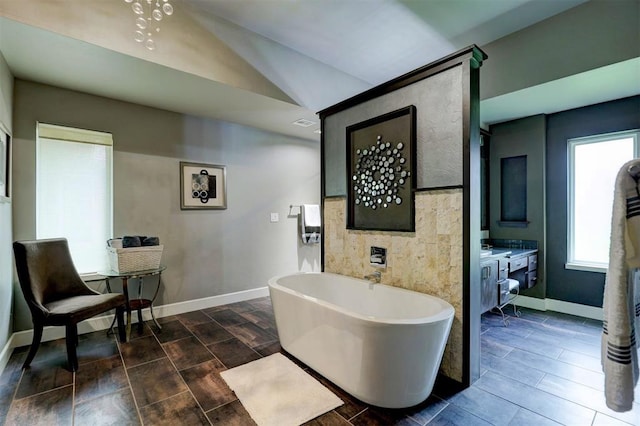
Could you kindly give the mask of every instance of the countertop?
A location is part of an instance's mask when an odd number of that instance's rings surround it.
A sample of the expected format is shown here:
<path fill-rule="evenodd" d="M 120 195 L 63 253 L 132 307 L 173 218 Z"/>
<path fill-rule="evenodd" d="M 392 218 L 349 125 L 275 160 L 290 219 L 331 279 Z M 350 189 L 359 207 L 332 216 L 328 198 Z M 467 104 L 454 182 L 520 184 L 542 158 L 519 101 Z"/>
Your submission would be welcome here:
<path fill-rule="evenodd" d="M 508 248 L 494 247 L 489 250 L 481 250 L 481 257 L 480 256 L 481 261 L 498 259 L 504 257 L 510 258 L 514 258 L 522 256 L 527 256 L 535 253 L 539 250 L 535 249 L 514 249 Z M 490 252 L 487 254 L 482 254 L 487 252 L 488 251 Z"/>

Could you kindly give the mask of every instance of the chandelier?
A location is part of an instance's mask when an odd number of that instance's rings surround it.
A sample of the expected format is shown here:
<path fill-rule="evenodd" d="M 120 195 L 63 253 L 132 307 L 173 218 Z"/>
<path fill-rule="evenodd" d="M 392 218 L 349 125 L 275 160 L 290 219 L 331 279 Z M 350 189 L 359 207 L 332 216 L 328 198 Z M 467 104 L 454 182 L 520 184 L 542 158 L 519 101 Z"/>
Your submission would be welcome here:
<path fill-rule="evenodd" d="M 173 14 L 173 7 L 168 0 L 140 0 L 123 0 L 127 3 L 131 4 L 132 9 L 136 16 L 135 23 L 137 28 L 134 34 L 134 38 L 138 43 L 143 43 L 148 50 L 154 50 L 156 46 L 152 36 L 160 31 L 159 23 L 165 15 L 169 16 Z"/>

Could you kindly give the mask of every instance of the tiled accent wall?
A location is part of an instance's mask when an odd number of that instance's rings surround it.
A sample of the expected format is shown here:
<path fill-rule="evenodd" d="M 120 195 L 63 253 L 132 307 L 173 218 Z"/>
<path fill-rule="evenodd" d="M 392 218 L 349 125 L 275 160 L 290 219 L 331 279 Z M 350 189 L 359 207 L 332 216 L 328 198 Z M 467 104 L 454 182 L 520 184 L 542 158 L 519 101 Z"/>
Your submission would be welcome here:
<path fill-rule="evenodd" d="M 370 246 L 387 247 L 387 268 L 382 271 L 382 283 L 436 296 L 448 301 L 455 308 L 455 317 L 441 366 L 441 373 L 455 380 L 462 382 L 462 353 L 463 349 L 462 318 L 462 299 L 463 273 L 462 268 L 463 248 L 462 229 L 463 211 L 462 188 L 417 192 L 415 201 L 416 233 L 408 233 L 346 230 L 346 197 L 324 199 L 324 265 L 325 271 L 360 278 L 376 269 L 369 265 Z"/>

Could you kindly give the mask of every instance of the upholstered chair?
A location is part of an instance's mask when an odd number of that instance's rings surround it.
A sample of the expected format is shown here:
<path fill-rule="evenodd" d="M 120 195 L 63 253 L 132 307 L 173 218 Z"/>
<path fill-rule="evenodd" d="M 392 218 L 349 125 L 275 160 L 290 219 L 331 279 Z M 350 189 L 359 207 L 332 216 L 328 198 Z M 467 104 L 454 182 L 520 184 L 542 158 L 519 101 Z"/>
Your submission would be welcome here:
<path fill-rule="evenodd" d="M 33 340 L 23 368 L 27 368 L 35 356 L 41 340 L 44 326 L 66 326 L 66 344 L 69 367 L 71 371 L 76 371 L 78 367 L 76 348 L 78 341 L 77 324 L 81 321 L 115 308 L 121 342 L 125 340 L 125 331 L 123 315 L 125 308 L 125 297 L 121 294 L 101 294 L 88 287 L 79 275 L 73 263 L 66 238 L 28 241 L 15 241 L 13 247 L 18 276 L 23 294 L 31 312 L 33 324 Z"/>

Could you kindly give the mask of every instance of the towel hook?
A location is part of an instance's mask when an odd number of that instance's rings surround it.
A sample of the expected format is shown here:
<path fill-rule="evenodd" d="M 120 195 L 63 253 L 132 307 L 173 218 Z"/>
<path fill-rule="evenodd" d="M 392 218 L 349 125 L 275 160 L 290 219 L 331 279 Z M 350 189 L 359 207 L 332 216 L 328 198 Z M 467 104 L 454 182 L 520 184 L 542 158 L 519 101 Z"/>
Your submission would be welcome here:
<path fill-rule="evenodd" d="M 294 208 L 298 208 L 299 210 L 298 216 L 301 212 L 302 207 L 301 205 L 297 205 L 291 204 L 289 207 L 289 215 L 291 215 L 293 214 L 292 211 Z"/>

